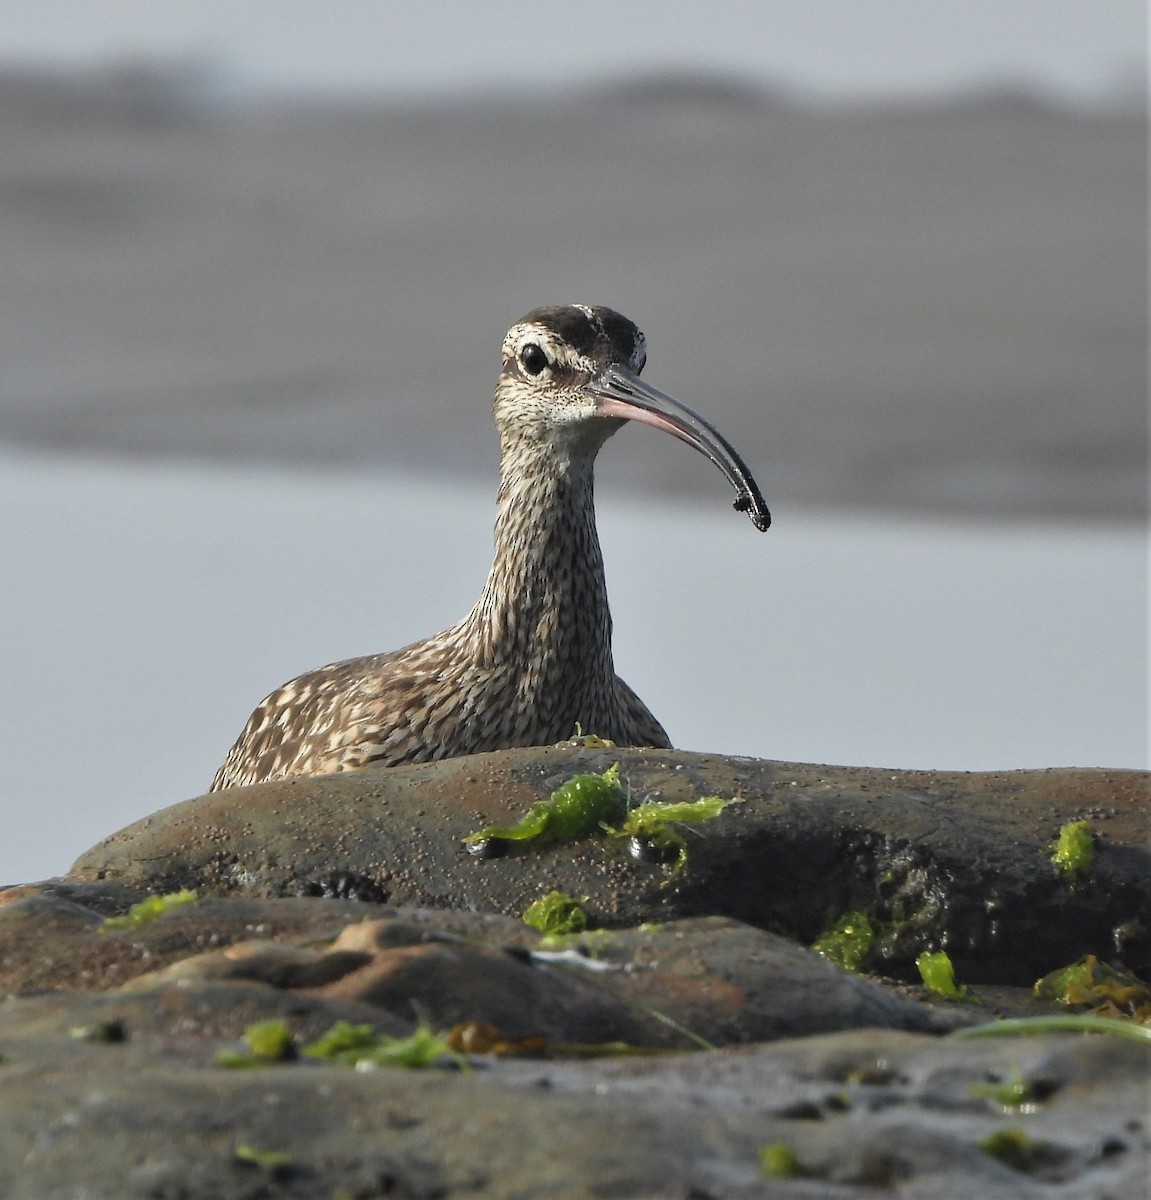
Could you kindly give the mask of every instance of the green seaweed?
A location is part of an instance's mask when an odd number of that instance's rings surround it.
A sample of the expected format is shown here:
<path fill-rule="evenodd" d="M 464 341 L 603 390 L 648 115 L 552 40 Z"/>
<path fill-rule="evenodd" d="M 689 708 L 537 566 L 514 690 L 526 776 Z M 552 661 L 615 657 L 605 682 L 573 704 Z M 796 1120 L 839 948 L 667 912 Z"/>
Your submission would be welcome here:
<path fill-rule="evenodd" d="M 1070 1007 L 1087 1008 L 1094 1016 L 1151 1024 L 1151 988 L 1137 977 L 1098 960 L 1095 955 L 1088 954 L 1070 965 L 1050 973 L 1036 982 L 1033 989 L 1036 997 Z"/>
<path fill-rule="evenodd" d="M 227 1050 L 221 1051 L 215 1059 L 218 1066 L 238 1069 L 263 1067 L 276 1063 L 290 1061 L 296 1057 L 296 1046 L 294 1037 L 284 1020 L 273 1019 L 250 1024 L 244 1029 L 243 1038 L 248 1047 L 248 1052 Z"/>
<path fill-rule="evenodd" d="M 610 836 L 641 839 L 661 849 L 675 852 L 675 863 L 671 874 L 678 874 L 687 864 L 687 843 L 676 826 L 691 826 L 715 819 L 729 806 L 743 801 L 737 798 L 725 800 L 717 796 L 709 796 L 693 802 L 663 803 L 655 801 L 644 802 L 628 809 L 623 824 L 616 828 L 605 821 L 600 823 Z"/>
<path fill-rule="evenodd" d="M 123 929 L 135 929 L 148 923 L 171 909 L 191 903 L 199 899 L 196 890 L 186 889 L 164 895 L 153 895 L 131 906 L 125 914 L 107 918 L 99 927 L 100 932 Z"/>
<path fill-rule="evenodd" d="M 545 952 L 573 952 L 592 962 L 601 960 L 608 951 L 619 949 L 621 944 L 616 932 L 606 929 L 596 929 L 570 933 L 543 934 L 539 942 L 539 950 Z"/>
<path fill-rule="evenodd" d="M 465 837 L 465 843 L 478 843 L 493 839 L 504 841 L 534 841 L 541 843 L 576 840 L 598 831 L 604 822 L 623 819 L 627 808 L 627 794 L 621 782 L 618 762 L 600 774 L 578 774 L 553 792 L 548 800 L 535 803 L 520 820 L 509 826 L 489 826 Z"/>
<path fill-rule="evenodd" d="M 786 1179 L 810 1177 L 815 1173 L 801 1161 L 792 1147 L 787 1142 L 774 1142 L 759 1147 L 760 1173 L 765 1179 Z"/>
<path fill-rule="evenodd" d="M 247 1143 L 240 1143 L 234 1149 L 233 1156 L 237 1161 L 260 1169 L 275 1175 L 279 1175 L 292 1165 L 291 1155 L 281 1151 L 259 1149 Z"/>
<path fill-rule="evenodd" d="M 1151 1028 L 1128 1020 L 1120 1020 L 1083 1014 L 1008 1018 L 979 1024 L 952 1031 L 948 1036 L 960 1040 L 999 1036 L 1038 1036 L 1053 1032 L 1098 1033 L 1151 1042 Z"/>
<path fill-rule="evenodd" d="M 1047 1078 L 1029 1079 L 1014 1065 L 1007 1078 L 971 1085 L 971 1095 L 992 1101 L 1006 1109 L 1032 1112 L 1038 1104 L 1050 1098 L 1060 1088 L 1057 1082 Z"/>
<path fill-rule="evenodd" d="M 1033 1171 L 1040 1153 L 1040 1146 L 1023 1131 L 1012 1126 L 996 1130 L 979 1140 L 978 1147 L 982 1152 L 995 1158 L 1017 1171 L 1025 1173 Z"/>
<path fill-rule="evenodd" d="M 1051 845 L 1051 861 L 1068 882 L 1073 882 L 1090 873 L 1095 857 L 1095 835 L 1090 822 L 1083 820 L 1064 824 L 1060 827 L 1058 838 Z"/>
<path fill-rule="evenodd" d="M 270 1061 L 283 1061 L 294 1056 L 294 1037 L 284 1021 L 273 1019 L 251 1024 L 245 1030 L 244 1037 L 254 1057 Z"/>
<path fill-rule="evenodd" d="M 455 1054 L 445 1037 L 422 1023 L 408 1037 L 392 1037 L 377 1035 L 370 1024 L 355 1024 L 338 1020 L 328 1031 L 315 1041 L 305 1046 L 302 1052 L 305 1056 L 355 1068 L 362 1065 L 397 1067 L 415 1069 L 427 1067 L 445 1056 Z"/>
<path fill-rule="evenodd" d="M 380 1038 L 370 1024 L 354 1024 L 340 1019 L 326 1033 L 304 1047 L 303 1054 L 307 1057 L 353 1065 L 362 1051 L 371 1051 L 378 1045 Z"/>
<path fill-rule="evenodd" d="M 514 825 L 492 825 L 470 834 L 463 839 L 473 853 L 485 857 L 501 852 L 501 843 L 534 841 L 538 844 L 578 840 L 603 831 L 612 837 L 632 839 L 654 845 L 657 849 L 675 852 L 674 875 L 683 869 L 687 861 L 687 844 L 678 829 L 713 819 L 738 799 L 725 800 L 713 796 L 692 802 L 672 803 L 646 802 L 632 805 L 617 762 L 600 774 L 581 774 L 572 777 L 546 800 L 535 803 Z"/>
<path fill-rule="evenodd" d="M 524 923 L 546 935 L 563 935 L 583 932 L 587 928 L 588 914 L 576 897 L 554 890 L 527 907 L 522 916 Z"/>
<path fill-rule="evenodd" d="M 924 985 L 932 994 L 950 999 L 977 1002 L 965 986 L 955 984 L 954 968 L 949 956 L 945 951 L 931 952 L 925 951 L 917 957 L 916 965 Z"/>
<path fill-rule="evenodd" d="M 833 926 L 818 937 L 811 947 L 813 951 L 840 967 L 851 972 L 858 972 L 870 953 L 876 937 L 876 931 L 868 915 L 860 910 L 844 913 Z"/>
<path fill-rule="evenodd" d="M 653 1019 L 669 1028 L 702 1050 L 713 1051 L 719 1048 L 717 1044 L 712 1042 L 675 1020 L 666 1013 L 648 1006 L 640 1004 L 636 1006 Z"/>
<path fill-rule="evenodd" d="M 614 749 L 618 747 L 616 742 L 593 733 L 584 734 L 581 725 L 578 721 L 574 727 L 574 732 L 571 738 L 557 745 L 586 749 Z"/>

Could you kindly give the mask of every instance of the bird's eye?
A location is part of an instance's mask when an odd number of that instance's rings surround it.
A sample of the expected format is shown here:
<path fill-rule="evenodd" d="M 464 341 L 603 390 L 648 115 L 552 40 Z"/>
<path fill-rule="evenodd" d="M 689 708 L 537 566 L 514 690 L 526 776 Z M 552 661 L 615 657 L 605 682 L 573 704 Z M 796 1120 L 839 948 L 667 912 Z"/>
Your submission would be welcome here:
<path fill-rule="evenodd" d="M 529 375 L 535 376 L 540 374 L 548 365 L 548 359 L 546 354 L 540 346 L 533 343 L 524 347 L 519 356 L 524 369 Z"/>

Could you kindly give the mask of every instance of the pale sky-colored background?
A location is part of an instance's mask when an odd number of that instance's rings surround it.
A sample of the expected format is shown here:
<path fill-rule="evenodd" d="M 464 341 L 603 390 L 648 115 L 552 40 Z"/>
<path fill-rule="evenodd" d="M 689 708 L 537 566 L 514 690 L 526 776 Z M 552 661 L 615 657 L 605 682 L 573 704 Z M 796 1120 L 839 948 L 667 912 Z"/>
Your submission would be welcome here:
<path fill-rule="evenodd" d="M 355 0 L 37 0 L 1 0 L 0 5 L 0 60 L 83 63 L 124 55 L 202 56 L 236 73 L 238 86 L 278 89 L 375 89 L 425 93 L 453 89 L 571 85 L 595 76 L 625 80 L 638 70 L 678 67 L 744 74 L 757 80 L 839 96 L 962 88 L 1008 80 L 1090 99 L 1134 87 L 1147 59 L 1146 7 L 1137 0 L 743 0 L 582 0 L 581 4 L 514 0 L 425 0 L 420 4 Z"/>

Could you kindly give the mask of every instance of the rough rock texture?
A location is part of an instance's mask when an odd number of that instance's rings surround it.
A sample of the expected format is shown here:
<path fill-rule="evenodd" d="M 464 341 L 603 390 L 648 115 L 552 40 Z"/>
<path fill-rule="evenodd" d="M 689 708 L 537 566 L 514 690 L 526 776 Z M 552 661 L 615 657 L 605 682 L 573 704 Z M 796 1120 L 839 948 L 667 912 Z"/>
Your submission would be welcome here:
<path fill-rule="evenodd" d="M 406 768 L 293 780 L 200 797 L 161 811 L 110 837 L 78 860 L 71 875 L 163 892 L 189 886 L 214 895 L 348 894 L 400 904 L 518 914 L 553 887 L 583 898 L 598 924 L 615 927 L 703 915 L 726 915 L 809 943 L 846 911 L 864 909 L 891 925 L 874 963 L 910 979 L 915 956 L 925 948 L 947 948 L 961 976 L 978 981 L 1028 985 L 1040 974 L 1087 952 L 1116 953 L 1135 971 L 1151 972 L 1151 854 L 1147 848 L 1148 775 L 1132 771 L 1064 770 L 981 773 L 898 772 L 817 766 L 659 750 L 580 750 L 560 747 L 501 752 Z M 479 862 L 466 853 L 461 838 L 484 825 L 512 820 L 577 772 L 602 771 L 615 761 L 637 797 L 684 802 L 712 794 L 744 798 L 689 841 L 689 866 L 672 880 L 666 865 L 635 863 L 620 844 L 601 838 Z M 1051 864 L 1049 845 L 1064 822 L 1090 818 L 1101 834 L 1095 868 L 1084 885 L 1068 885 Z"/>
<path fill-rule="evenodd" d="M 1102 1039 L 997 1043 L 963 1048 L 920 1036 L 870 1033 L 826 1036 L 765 1047 L 623 1064 L 488 1063 L 470 1072 L 361 1072 L 294 1064 L 238 1073 L 168 1061 L 134 1045 L 80 1045 L 46 1038 L 5 1068 L 7 1086 L 0 1090 L 0 1191 L 12 1200 L 68 1195 L 135 1200 L 146 1197 L 442 1197 L 446 1196 L 837 1197 L 893 1194 L 930 1200 L 1022 1200 L 1050 1196 L 1136 1200 L 1145 1195 L 1145 1081 L 1151 1054 Z M 1053 1094 L 1034 1115 L 1009 1115 L 971 1091 L 989 1076 L 1005 1077 L 1014 1069 L 1045 1079 Z M 978 1149 L 978 1141 L 1003 1128 L 1023 1128 L 1034 1146 L 1034 1165 L 1022 1171 Z M 813 1178 L 765 1182 L 759 1176 L 759 1147 L 786 1142 Z M 288 1161 L 261 1168 L 236 1155 L 242 1147 L 281 1152 Z M 45 1061 L 52 1049 L 72 1064 L 64 1073 Z"/>
<path fill-rule="evenodd" d="M 1148 966 L 1148 777 L 1131 772 L 1062 771 L 969 775 L 865 771 L 684 754 L 557 747 L 237 790 L 187 801 L 125 829 L 83 856 L 68 877 L 0 892 L 0 1196 L 21 1200 L 80 1195 L 97 1200 L 394 1196 L 849 1197 L 1142 1199 L 1151 1158 L 1151 1043 L 1077 1033 L 961 1041 L 946 1032 L 1001 1016 L 1051 1011 L 1019 986 L 1088 952 L 1137 972 Z M 618 762 L 636 797 L 686 801 L 713 794 L 744 799 L 687 837 L 687 865 L 630 858 L 623 842 L 601 836 L 479 860 L 462 847 L 467 832 L 515 817 L 573 775 Z M 298 1048 L 345 1020 L 392 1038 L 425 1026 L 491 1028 L 503 1046 L 534 1058 L 475 1052 L 419 1070 L 351 1070 L 301 1057 L 237 1071 L 216 1064 L 255 1021 L 282 1020 Z M 922 987 L 846 973 L 802 946 L 846 911 L 867 910 L 882 934 L 869 959 L 875 971 L 910 979 L 920 949 L 947 947 L 975 1003 L 930 1001 Z M 556 887 L 584 899 L 595 929 L 546 939 L 517 919 L 526 904 Z M 1048 844 L 1070 819 L 1089 819 L 1097 832 L 1095 864 L 1078 883 L 1053 868 Z M 148 893 L 193 886 L 201 897 L 134 928 L 104 924 Z M 760 1152 L 769 1145 L 792 1174 L 766 1179 Z M 1014 1108 L 999 1084 L 1023 1089 Z"/>
<path fill-rule="evenodd" d="M 132 1006 L 135 1021 L 162 1025 L 136 1011 L 138 994 L 152 992 L 158 1010 L 172 994 L 214 1013 L 197 1019 L 226 1036 L 238 1037 L 253 1015 L 228 1021 L 228 1011 L 214 1012 L 214 1002 L 233 985 L 259 985 L 296 996 L 370 1007 L 376 1017 L 390 1014 L 385 1032 L 404 1031 L 417 1016 L 442 1029 L 471 1019 L 488 1022 L 510 1036 L 541 1034 L 553 1041 L 589 1043 L 622 1040 L 641 1046 L 688 1049 L 699 1046 L 682 1031 L 711 1043 L 745 1042 L 867 1026 L 926 1030 L 938 1026 L 919 1004 L 845 972 L 782 937 L 722 918 L 687 920 L 650 929 L 576 935 L 556 949 L 520 921 L 474 914 L 383 908 L 333 900 L 205 901 L 170 911 L 139 929 L 104 931 L 93 916 L 72 902 L 35 893 L 0 906 L 0 980 L 8 993 L 103 989 L 120 984 L 113 1007 Z"/>

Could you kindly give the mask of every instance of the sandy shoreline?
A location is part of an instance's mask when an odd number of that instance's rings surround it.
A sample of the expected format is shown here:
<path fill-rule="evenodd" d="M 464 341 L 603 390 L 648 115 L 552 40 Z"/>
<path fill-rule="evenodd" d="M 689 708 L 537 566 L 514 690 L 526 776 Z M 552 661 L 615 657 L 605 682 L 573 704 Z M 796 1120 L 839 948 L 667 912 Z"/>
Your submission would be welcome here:
<path fill-rule="evenodd" d="M 284 463 L 425 465 L 431 475 L 493 477 L 497 450 L 487 411 L 505 325 L 535 304 L 579 298 L 620 307 L 648 332 L 651 380 L 709 415 L 742 450 L 772 502 L 974 515 L 1139 518 L 1146 506 L 1145 122 L 1137 113 L 1073 111 L 1009 97 L 902 108 L 806 107 L 743 94 L 657 93 L 483 107 L 289 107 L 245 112 L 188 108 L 162 93 L 0 77 L 0 258 L 10 317 L 0 329 L 0 441 L 47 447 Z M 711 471 L 649 432 L 626 431 L 603 457 L 608 481 L 655 491 L 709 490 Z"/>

